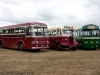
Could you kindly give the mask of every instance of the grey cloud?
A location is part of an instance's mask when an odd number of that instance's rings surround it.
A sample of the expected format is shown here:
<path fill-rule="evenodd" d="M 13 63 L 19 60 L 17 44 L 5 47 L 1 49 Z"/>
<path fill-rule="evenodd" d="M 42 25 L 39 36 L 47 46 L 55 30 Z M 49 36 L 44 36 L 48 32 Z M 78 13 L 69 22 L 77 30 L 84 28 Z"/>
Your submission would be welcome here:
<path fill-rule="evenodd" d="M 99 11 L 100 7 L 100 1 L 98 0 L 70 0 L 71 1 L 67 0 L 50 0 L 51 1 L 43 0 L 1 0 L 0 7 L 0 11 L 1 9 L 0 14 L 1 12 L 0 17 L 0 21 L 7 22 L 19 23 L 31 21 L 39 21 L 47 23 L 49 26 L 50 27 L 55 26 L 68 24 L 76 27 L 81 27 L 81 26 L 86 24 L 91 23 L 99 25 L 100 24 L 99 19 L 100 21 L 100 9 Z M 70 4 L 68 9 L 67 7 L 66 5 L 70 3 L 74 3 L 74 2 L 76 3 L 80 1 L 81 3 L 81 1 L 85 1 L 87 2 L 83 4 L 83 8 L 82 8 L 83 13 L 80 15 L 79 15 L 77 14 L 81 12 L 80 11 L 76 13 L 73 12 L 73 9 L 78 9 L 76 8 L 71 9 L 73 8 L 70 8 L 71 7 L 73 6 L 71 5 Z M 20 5 L 21 6 L 26 4 L 27 6 L 25 9 L 24 5 L 20 10 Z M 78 18 L 82 16 L 81 15 L 85 15 L 84 17 L 80 18 Z M 17 8 L 18 6 L 19 10 L 18 8 L 16 11 L 13 10 Z M 31 5 L 29 8 L 28 5 Z M 15 16 L 19 15 L 18 16 L 18 17 Z M 56 4 L 57 2 L 57 5 L 54 4 Z M 41 6 L 36 6 L 39 5 Z M 32 10 L 27 10 L 30 9 Z M 54 1 L 54 3 L 52 2 Z M 35 11 L 32 11 L 33 10 Z M 30 13 L 31 12 L 33 13 Z M 35 12 L 37 13 L 34 13 Z"/>
<path fill-rule="evenodd" d="M 100 0 L 86 0 L 91 4 L 99 7 L 100 5 Z"/>
<path fill-rule="evenodd" d="M 83 5 L 85 8 L 91 8 L 92 4 L 88 3 Z"/>

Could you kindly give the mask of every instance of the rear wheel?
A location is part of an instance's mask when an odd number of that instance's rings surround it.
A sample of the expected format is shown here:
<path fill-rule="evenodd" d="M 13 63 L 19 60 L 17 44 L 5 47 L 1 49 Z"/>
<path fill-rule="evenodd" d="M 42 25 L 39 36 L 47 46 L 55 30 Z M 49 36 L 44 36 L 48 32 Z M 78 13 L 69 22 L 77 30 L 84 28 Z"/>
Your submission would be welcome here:
<path fill-rule="evenodd" d="M 18 49 L 21 50 L 25 49 L 24 48 L 24 47 L 23 43 L 19 43 L 18 45 Z"/>
<path fill-rule="evenodd" d="M 60 43 L 58 43 L 56 49 L 60 51 L 61 51 L 63 47 L 62 46 Z"/>

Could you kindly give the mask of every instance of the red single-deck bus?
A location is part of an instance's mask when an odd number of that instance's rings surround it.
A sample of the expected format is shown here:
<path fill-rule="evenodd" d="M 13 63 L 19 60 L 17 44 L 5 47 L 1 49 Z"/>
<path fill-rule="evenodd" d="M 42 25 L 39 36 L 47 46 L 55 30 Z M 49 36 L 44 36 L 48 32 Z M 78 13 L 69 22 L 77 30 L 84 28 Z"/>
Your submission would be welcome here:
<path fill-rule="evenodd" d="M 62 26 L 60 27 L 51 28 L 47 31 L 49 31 L 50 43 L 50 48 L 57 49 L 58 50 L 62 50 L 64 48 L 71 48 L 72 50 L 76 50 L 78 45 L 78 43 L 75 39 L 74 41 L 73 34 L 74 27 L 70 26 Z"/>
<path fill-rule="evenodd" d="M 38 51 L 43 48 L 49 48 L 49 37 L 47 35 L 48 29 L 46 24 L 38 22 L 28 22 L 30 23 L 25 23 L 14 25 L 7 26 L 1 27 L 0 28 L 0 47 L 12 48 L 22 50 L 27 49 L 31 49 L 38 50 Z"/>

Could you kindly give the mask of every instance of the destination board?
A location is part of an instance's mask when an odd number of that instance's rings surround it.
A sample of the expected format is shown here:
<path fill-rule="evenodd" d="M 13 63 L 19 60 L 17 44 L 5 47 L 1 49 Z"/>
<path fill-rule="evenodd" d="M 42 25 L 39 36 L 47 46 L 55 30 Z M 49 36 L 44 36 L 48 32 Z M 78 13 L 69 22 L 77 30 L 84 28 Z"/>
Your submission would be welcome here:
<path fill-rule="evenodd" d="M 88 26 L 88 29 L 95 29 L 95 26 Z"/>

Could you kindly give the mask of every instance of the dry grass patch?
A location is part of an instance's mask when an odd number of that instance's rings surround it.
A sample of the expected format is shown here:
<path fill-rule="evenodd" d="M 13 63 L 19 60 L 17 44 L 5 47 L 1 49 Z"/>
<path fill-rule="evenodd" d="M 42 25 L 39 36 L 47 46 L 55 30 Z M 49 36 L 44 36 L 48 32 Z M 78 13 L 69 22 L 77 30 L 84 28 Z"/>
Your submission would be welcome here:
<path fill-rule="evenodd" d="M 3 72 L 9 72 L 13 71 L 14 73 L 14 71 L 19 72 L 34 72 L 35 75 L 100 75 L 100 50 L 94 51 L 96 50 L 84 51 L 80 50 L 74 51 L 61 51 L 45 50 L 41 50 L 40 52 L 28 51 L 8 50 L 10 49 L 0 49 L 0 71 Z"/>

